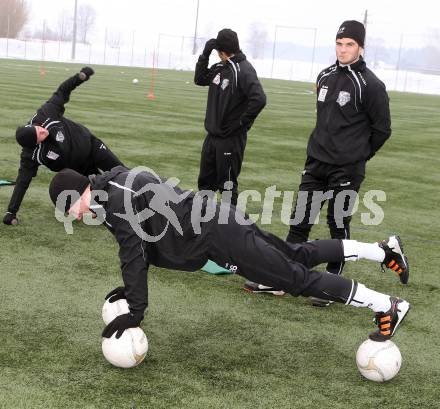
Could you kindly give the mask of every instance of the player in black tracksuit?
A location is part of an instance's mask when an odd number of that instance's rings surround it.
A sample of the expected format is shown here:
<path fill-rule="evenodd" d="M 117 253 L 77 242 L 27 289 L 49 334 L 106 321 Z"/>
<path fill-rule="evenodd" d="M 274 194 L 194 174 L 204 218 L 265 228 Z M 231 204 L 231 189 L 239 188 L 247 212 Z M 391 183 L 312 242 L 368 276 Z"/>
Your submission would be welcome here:
<path fill-rule="evenodd" d="M 349 239 L 351 216 L 340 215 L 341 211 L 350 210 L 355 202 L 347 196 L 343 207 L 335 205 L 335 199 L 340 192 L 345 191 L 358 192 L 365 175 L 366 161 L 372 158 L 391 135 L 391 123 L 389 105 L 389 98 L 384 85 L 367 66 L 360 53 L 364 44 L 365 30 L 361 23 L 354 21 L 347 21 L 342 24 L 336 37 L 337 62 L 320 73 L 317 78 L 317 114 L 316 125 L 310 137 L 307 149 L 307 157 L 300 184 L 299 191 L 309 192 L 306 204 L 297 201 L 297 206 L 290 219 L 295 220 L 296 213 L 305 214 L 301 221 L 292 223 L 287 239 L 289 242 L 296 243 L 307 241 L 315 216 L 310 217 L 313 191 L 334 192 L 328 202 L 327 221 L 332 238 Z M 327 271 L 338 274 L 342 273 L 343 263 L 330 263 L 327 267 Z M 351 50 L 342 52 L 344 47 Z"/>
<path fill-rule="evenodd" d="M 370 159 L 391 135 L 389 101 L 384 85 L 366 66 L 361 56 L 358 61 L 348 66 L 341 66 L 338 62 L 320 73 L 317 80 L 317 119 L 316 126 L 310 137 L 307 149 L 307 157 L 299 188 L 299 192 L 309 192 L 305 203 L 298 200 L 297 205 L 291 217 L 292 223 L 287 239 L 289 242 L 296 243 L 307 241 L 315 217 L 311 215 L 313 192 L 318 191 L 326 192 L 333 191 L 332 195 L 328 202 L 327 221 L 332 238 L 350 239 L 350 216 L 338 216 L 338 211 L 347 211 L 355 202 L 347 196 L 343 208 L 335 206 L 335 199 L 340 192 L 347 191 L 358 192 L 365 175 L 366 161 Z M 342 272 L 343 262 L 327 265 L 327 271 L 338 274 Z M 300 215 L 299 223 L 295 223 L 296 212 Z"/>
<path fill-rule="evenodd" d="M 96 138 L 86 127 L 64 117 L 65 105 L 69 100 L 71 92 L 95 73 L 90 67 L 84 67 L 80 72 L 69 78 L 61 84 L 49 100 L 40 107 L 25 127 L 19 127 L 16 134 L 17 140 L 22 147 L 20 163 L 15 187 L 6 213 L 3 220 L 5 224 L 16 224 L 18 219 L 16 215 L 32 179 L 37 173 L 39 166 L 44 165 L 52 171 L 57 172 L 65 168 L 72 168 L 84 175 L 97 174 L 100 170 L 105 171 L 122 164 L 121 162 L 100 139 Z"/>
<path fill-rule="evenodd" d="M 328 297 L 335 301 L 373 309 L 388 325 L 379 329 L 373 337 L 378 340 L 389 339 L 409 308 L 409 304 L 405 301 L 376 292 L 359 283 L 341 276 L 321 273 L 311 269 L 315 265 L 328 261 L 338 261 L 348 258 L 353 259 L 355 252 L 357 257 L 386 262 L 388 258 L 394 260 L 405 271 L 403 251 L 395 252 L 379 244 L 352 243 L 335 240 L 324 240 L 300 244 L 290 244 L 269 233 L 262 231 L 244 214 L 234 206 L 222 201 L 218 205 L 212 198 L 179 189 L 172 180 L 163 181 L 150 170 L 129 170 L 120 166 L 99 176 L 87 178 L 70 169 L 65 169 L 53 177 L 49 190 L 51 199 L 62 212 L 68 211 L 78 219 L 92 210 L 116 238 L 119 245 L 119 255 L 124 287 L 118 287 L 108 295 L 111 302 L 121 298 L 126 298 L 130 308 L 130 313 L 119 316 L 106 327 L 102 336 L 110 337 L 117 330 L 119 337 L 126 328 L 139 326 L 148 305 L 148 291 L 147 276 L 149 265 L 186 271 L 198 271 L 209 259 L 249 279 L 280 288 L 293 295 Z M 69 201 L 61 198 L 65 190 L 74 191 L 78 194 Z"/>
<path fill-rule="evenodd" d="M 319 73 L 316 84 L 317 92 L 317 114 L 316 125 L 309 139 L 307 150 L 307 157 L 300 184 L 296 206 L 291 216 L 291 226 L 286 240 L 292 243 L 301 243 L 307 241 L 316 216 L 326 199 L 320 197 L 320 192 L 329 196 L 328 201 L 327 221 L 331 237 L 335 239 L 350 239 L 351 208 L 365 176 L 366 161 L 372 158 L 391 135 L 391 125 L 389 105 L 389 99 L 384 85 L 366 65 L 361 55 L 365 34 L 364 26 L 356 21 L 346 21 L 341 26 L 336 37 L 336 46 L 337 62 Z M 246 282 L 245 288 L 254 292 L 265 292 L 278 293 L 276 288 L 260 288 L 256 283 Z M 341 274 L 345 262 L 329 262 L 326 271 L 336 274 Z M 328 301 L 312 300 L 313 305 L 328 305 Z"/>
<path fill-rule="evenodd" d="M 236 204 L 238 195 L 238 184 L 237 179 L 241 169 L 247 138 L 247 132 L 266 103 L 266 97 L 253 67 L 247 60 L 245 55 L 240 51 L 238 39 L 235 32 L 225 28 L 219 32 L 217 38 L 208 41 L 196 64 L 194 81 L 197 85 L 209 86 L 205 123 L 205 128 L 208 133 L 205 139 L 202 149 L 198 184 L 199 190 L 208 190 L 217 191 L 232 190 L 231 204 Z M 213 49 L 217 49 L 222 61 L 208 68 L 209 57 Z"/>

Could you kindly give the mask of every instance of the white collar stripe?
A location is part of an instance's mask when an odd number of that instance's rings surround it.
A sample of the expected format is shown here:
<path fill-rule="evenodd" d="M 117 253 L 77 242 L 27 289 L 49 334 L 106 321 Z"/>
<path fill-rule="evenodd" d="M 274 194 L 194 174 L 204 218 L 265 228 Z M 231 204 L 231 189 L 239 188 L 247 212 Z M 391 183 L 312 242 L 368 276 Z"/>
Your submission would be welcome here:
<path fill-rule="evenodd" d="M 45 126 L 43 127 L 46 129 L 47 129 L 54 124 L 59 123 L 62 121 L 53 121 L 49 123 Z"/>
<path fill-rule="evenodd" d="M 359 89 L 359 99 L 362 103 L 362 94 L 361 85 L 359 80 L 357 76 L 353 70 L 352 70 L 350 66 L 348 66 L 348 69 L 351 73 L 355 79 L 358 85 Z"/>
<path fill-rule="evenodd" d="M 235 81 L 237 87 L 238 84 L 238 76 L 237 69 L 234 63 L 228 58 L 228 62 L 232 65 L 235 75 Z"/>
<path fill-rule="evenodd" d="M 321 81 L 323 78 L 332 74 L 335 73 L 336 66 L 332 68 L 331 71 L 328 72 L 322 75 L 320 79 L 319 78 L 318 83 L 317 85 L 319 86 L 321 82 Z"/>
<path fill-rule="evenodd" d="M 41 165 L 43 165 L 42 161 L 40 160 L 40 156 L 42 145 L 40 142 L 36 155 L 37 162 Z"/>
<path fill-rule="evenodd" d="M 111 181 L 109 181 L 109 184 L 119 188 L 125 190 L 132 192 L 133 193 L 137 193 L 131 189 L 130 189 L 115 182 Z"/>
<path fill-rule="evenodd" d="M 50 121 L 50 118 L 48 118 L 43 122 L 42 127 L 45 127 L 45 124 Z"/>

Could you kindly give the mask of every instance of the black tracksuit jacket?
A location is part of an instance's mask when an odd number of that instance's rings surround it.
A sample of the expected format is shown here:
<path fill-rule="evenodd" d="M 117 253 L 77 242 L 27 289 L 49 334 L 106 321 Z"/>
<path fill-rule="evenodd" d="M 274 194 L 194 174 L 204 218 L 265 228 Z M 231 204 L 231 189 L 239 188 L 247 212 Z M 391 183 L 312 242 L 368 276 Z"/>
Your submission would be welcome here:
<path fill-rule="evenodd" d="M 32 178 L 36 176 L 39 166 L 44 165 L 52 171 L 57 172 L 65 168 L 71 168 L 83 174 L 86 172 L 92 150 L 92 141 L 94 137 L 86 127 L 64 117 L 65 105 L 69 100 L 71 92 L 82 83 L 77 73 L 63 82 L 49 100 L 39 108 L 28 124 L 43 126 L 49 131 L 48 137 L 41 143 L 34 148 L 23 148 L 21 153 L 20 164 L 15 188 L 8 207 L 8 212 L 17 213 L 26 192 L 31 182 Z"/>
<path fill-rule="evenodd" d="M 194 81 L 198 85 L 205 86 L 209 85 L 205 123 L 205 128 L 209 134 L 220 137 L 226 137 L 242 133 L 243 128 L 250 129 L 255 119 L 264 107 L 266 103 L 266 97 L 254 68 L 247 60 L 245 55 L 241 52 L 236 54 L 225 62 L 219 62 L 208 68 L 209 58 L 201 54 L 196 65 Z"/>
<path fill-rule="evenodd" d="M 119 245 L 119 255 L 123 280 L 125 287 L 125 294 L 133 313 L 142 315 L 148 304 L 147 274 L 149 263 L 158 267 L 188 271 L 194 271 L 200 269 L 207 261 L 208 240 L 206 239 L 207 229 L 203 228 L 201 234 L 194 234 L 191 222 L 191 215 L 194 193 L 182 190 L 177 187 L 170 187 L 166 194 L 163 188 L 167 186 L 156 176 L 151 173 L 144 171 L 138 174 L 132 183 L 128 181 L 130 170 L 122 166 L 118 166 L 103 174 L 91 177 L 91 190 L 105 190 L 108 194 L 108 201 L 98 202 L 105 209 L 105 225 L 115 237 Z M 117 215 L 127 215 L 127 209 L 131 209 L 131 203 L 136 218 L 145 209 L 157 209 L 152 202 L 155 198 L 164 198 L 164 194 L 168 197 L 167 203 L 176 216 L 182 229 L 180 233 L 169 221 L 168 217 L 154 210 L 148 215 L 142 217 L 142 230 L 151 237 L 161 237 L 159 241 L 142 240 L 128 220 Z M 126 206 L 126 197 L 130 199 L 130 205 Z M 139 194 L 145 186 L 149 187 L 146 191 Z M 155 186 L 159 190 L 159 194 L 155 195 Z M 178 195 L 183 195 L 178 203 Z M 163 202 L 157 205 L 163 208 Z"/>
<path fill-rule="evenodd" d="M 338 165 L 350 164 L 370 159 L 391 135 L 391 123 L 389 105 L 389 99 L 384 85 L 366 65 L 361 56 L 358 61 L 348 66 L 340 66 L 338 62 L 322 71 L 317 78 L 317 114 L 316 125 L 310 137 L 307 150 L 308 155 L 322 162 Z"/>

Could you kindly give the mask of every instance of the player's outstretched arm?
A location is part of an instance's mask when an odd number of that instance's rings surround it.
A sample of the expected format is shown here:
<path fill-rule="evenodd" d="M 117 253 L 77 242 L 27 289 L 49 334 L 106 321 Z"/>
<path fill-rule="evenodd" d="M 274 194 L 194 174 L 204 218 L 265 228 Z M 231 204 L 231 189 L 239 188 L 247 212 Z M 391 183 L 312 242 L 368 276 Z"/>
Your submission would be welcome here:
<path fill-rule="evenodd" d="M 28 153 L 27 150 L 22 152 L 20 166 L 13 193 L 10 200 L 7 211 L 3 218 L 3 223 L 7 225 L 18 225 L 18 220 L 17 213 L 20 207 L 24 197 L 31 182 L 32 178 L 36 176 L 38 169 L 38 165 L 33 162 L 27 158 Z"/>
<path fill-rule="evenodd" d="M 63 115 L 65 110 L 65 104 L 69 102 L 71 92 L 77 87 L 90 78 L 94 74 L 94 70 L 90 67 L 83 67 L 80 72 L 69 78 L 62 83 L 55 92 L 52 96 L 41 108 L 47 117 L 55 118 Z"/>
<path fill-rule="evenodd" d="M 195 84 L 203 86 L 209 85 L 211 80 L 213 70 L 208 67 L 209 61 L 209 57 L 211 53 L 217 46 L 216 39 L 210 39 L 205 43 L 204 49 L 202 53 L 199 57 L 198 61 L 196 64 L 194 80 Z"/>

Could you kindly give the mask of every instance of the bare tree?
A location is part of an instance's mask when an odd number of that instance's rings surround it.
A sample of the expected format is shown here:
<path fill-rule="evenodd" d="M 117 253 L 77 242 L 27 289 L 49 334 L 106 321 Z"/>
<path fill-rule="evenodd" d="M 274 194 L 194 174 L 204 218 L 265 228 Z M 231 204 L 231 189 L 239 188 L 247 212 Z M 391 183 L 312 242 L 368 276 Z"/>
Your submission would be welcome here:
<path fill-rule="evenodd" d="M 428 39 L 428 43 L 429 45 L 426 50 L 427 52 L 426 54 L 428 67 L 433 70 L 440 72 L 440 48 L 439 44 L 440 40 L 440 29 L 431 29 Z"/>
<path fill-rule="evenodd" d="M 117 31 L 113 32 L 110 32 L 108 35 L 107 40 L 107 44 L 108 44 L 110 48 L 116 49 L 120 49 L 122 45 L 123 42 L 121 37 L 121 33 L 119 31 L 115 32 Z"/>
<path fill-rule="evenodd" d="M 72 38 L 73 23 L 73 19 L 70 13 L 65 10 L 64 10 L 59 13 L 57 24 L 56 31 L 58 35 L 58 39 L 62 41 L 70 41 Z"/>
<path fill-rule="evenodd" d="M 366 45 L 366 58 L 373 68 L 377 68 L 380 62 L 386 61 L 389 56 L 389 52 L 385 46 L 385 41 L 381 38 L 372 37 L 368 37 Z"/>
<path fill-rule="evenodd" d="M 262 23 L 257 22 L 253 22 L 249 27 L 249 41 L 248 39 L 249 47 L 249 51 L 253 59 L 262 58 L 264 55 L 264 49 L 268 38 L 268 34 Z"/>
<path fill-rule="evenodd" d="M 47 25 L 43 25 L 43 26 L 44 27 L 35 29 L 33 33 L 30 36 L 31 38 L 38 39 L 46 41 L 55 41 L 59 40 L 59 37 L 57 31 L 53 30 L 48 26 Z"/>
<path fill-rule="evenodd" d="M 28 12 L 29 14 L 27 3 L 23 0 L 0 0 L 0 37 L 16 38 L 28 20 Z"/>
<path fill-rule="evenodd" d="M 91 5 L 87 4 L 82 4 L 78 9 L 78 21 L 77 19 L 79 37 L 79 41 L 83 43 L 87 43 L 87 36 L 94 24 L 96 19 L 96 11 Z"/>
<path fill-rule="evenodd" d="M 433 42 L 436 45 L 438 45 L 440 41 L 440 29 L 430 29 L 428 35 L 428 40 L 429 42 Z"/>

